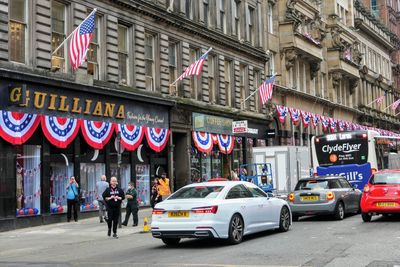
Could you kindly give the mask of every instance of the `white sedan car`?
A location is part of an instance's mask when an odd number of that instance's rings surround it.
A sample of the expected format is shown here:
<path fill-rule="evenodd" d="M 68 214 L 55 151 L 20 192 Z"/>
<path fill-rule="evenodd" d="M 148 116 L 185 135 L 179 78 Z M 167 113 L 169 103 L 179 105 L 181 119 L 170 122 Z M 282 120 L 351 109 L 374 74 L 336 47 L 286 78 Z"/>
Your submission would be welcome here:
<path fill-rule="evenodd" d="M 232 244 L 237 244 L 241 242 L 244 235 L 272 229 L 278 229 L 283 232 L 288 231 L 292 222 L 290 208 L 286 201 L 270 196 L 263 191 L 257 186 L 249 182 L 235 181 L 216 181 L 214 182 L 207 182 L 188 185 L 178 190 L 167 199 L 155 206 L 152 215 L 151 230 L 153 237 L 161 239 L 167 245 L 177 245 L 181 238 L 215 238 L 226 239 Z"/>

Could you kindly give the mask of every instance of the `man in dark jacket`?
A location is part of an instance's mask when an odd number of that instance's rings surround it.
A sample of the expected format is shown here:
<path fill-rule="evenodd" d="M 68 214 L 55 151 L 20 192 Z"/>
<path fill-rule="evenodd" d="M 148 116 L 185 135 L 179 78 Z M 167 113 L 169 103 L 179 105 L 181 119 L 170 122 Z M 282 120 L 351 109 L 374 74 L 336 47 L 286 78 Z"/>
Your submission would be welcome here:
<path fill-rule="evenodd" d="M 133 226 L 137 226 L 138 224 L 138 208 L 137 195 L 137 191 L 134 187 L 134 186 L 133 182 L 129 182 L 128 187 L 128 189 L 125 195 L 127 200 L 126 213 L 125 219 L 122 225 L 127 226 L 129 219 L 131 213 L 132 213 L 133 219 Z"/>
<path fill-rule="evenodd" d="M 107 205 L 108 221 L 107 219 L 108 227 L 108 236 L 111 236 L 111 226 L 113 230 L 113 236 L 114 238 L 118 238 L 117 234 L 117 230 L 118 222 L 120 215 L 120 209 L 122 200 L 126 197 L 122 189 L 117 186 L 118 182 L 116 177 L 111 177 L 110 182 L 110 187 L 105 190 L 102 196 L 105 201 L 106 201 Z"/>

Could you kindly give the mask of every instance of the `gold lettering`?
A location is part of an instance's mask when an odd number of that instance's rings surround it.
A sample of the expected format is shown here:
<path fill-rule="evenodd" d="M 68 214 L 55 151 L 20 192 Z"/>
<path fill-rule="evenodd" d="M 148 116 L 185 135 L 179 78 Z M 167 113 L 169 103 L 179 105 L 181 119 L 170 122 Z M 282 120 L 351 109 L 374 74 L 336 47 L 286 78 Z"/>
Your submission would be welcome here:
<path fill-rule="evenodd" d="M 90 111 L 92 100 L 90 100 L 86 99 L 85 102 L 85 110 L 84 114 L 90 114 Z"/>
<path fill-rule="evenodd" d="M 93 115 L 97 116 L 101 116 L 103 115 L 102 112 L 102 102 L 98 101 L 96 104 L 95 109 L 94 107 Z"/>
<path fill-rule="evenodd" d="M 80 99 L 78 98 L 73 98 L 73 107 L 71 111 L 71 112 L 76 113 L 81 113 L 82 109 L 83 108 L 79 107 L 79 103 Z"/>
<path fill-rule="evenodd" d="M 67 98 L 67 96 L 60 96 L 60 104 L 58 110 L 61 111 L 68 112 L 69 110 L 69 105 L 65 105 L 67 104 L 65 103 Z"/>
<path fill-rule="evenodd" d="M 28 106 L 28 104 L 30 100 L 30 92 L 28 89 L 26 92 L 26 99 L 25 103 L 20 104 L 20 106 L 26 106 L 24 107 Z"/>
<path fill-rule="evenodd" d="M 10 101 L 13 102 L 17 102 L 21 100 L 21 88 L 19 87 L 15 88 L 13 88 L 10 94 Z"/>
<path fill-rule="evenodd" d="M 56 99 L 58 96 L 59 95 L 51 94 L 50 93 L 50 98 L 49 105 L 48 109 L 50 110 L 54 110 L 56 109 L 55 104 Z"/>
<path fill-rule="evenodd" d="M 124 105 L 120 105 L 118 109 L 118 111 L 116 115 L 116 118 L 120 119 L 124 119 L 125 118 Z"/>
<path fill-rule="evenodd" d="M 115 104 L 107 103 L 105 103 L 105 107 L 104 116 L 113 117 Z"/>
<path fill-rule="evenodd" d="M 48 93 L 35 92 L 34 95 L 34 107 L 38 109 L 42 109 L 44 107 L 45 101 L 47 94 Z"/>

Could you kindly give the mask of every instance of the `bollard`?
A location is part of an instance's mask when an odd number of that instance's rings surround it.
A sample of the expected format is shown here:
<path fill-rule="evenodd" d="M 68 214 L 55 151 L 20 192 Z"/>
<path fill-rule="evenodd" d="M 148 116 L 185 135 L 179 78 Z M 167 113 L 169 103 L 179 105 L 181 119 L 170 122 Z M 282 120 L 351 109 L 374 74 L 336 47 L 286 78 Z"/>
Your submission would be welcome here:
<path fill-rule="evenodd" d="M 143 232 L 149 232 L 150 230 L 150 228 L 148 222 L 148 217 L 144 217 L 144 219 Z"/>

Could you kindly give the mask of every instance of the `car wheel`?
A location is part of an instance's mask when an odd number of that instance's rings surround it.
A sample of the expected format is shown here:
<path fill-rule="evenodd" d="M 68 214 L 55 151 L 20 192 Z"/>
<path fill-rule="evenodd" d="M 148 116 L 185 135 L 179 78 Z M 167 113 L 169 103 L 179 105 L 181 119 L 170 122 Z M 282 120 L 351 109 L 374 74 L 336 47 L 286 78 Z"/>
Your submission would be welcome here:
<path fill-rule="evenodd" d="M 361 215 L 364 222 L 370 222 L 372 217 L 372 216 L 367 213 L 362 213 Z"/>
<path fill-rule="evenodd" d="M 162 238 L 163 243 L 168 246 L 177 246 L 179 244 L 180 240 L 180 238 Z"/>
<path fill-rule="evenodd" d="M 290 226 L 290 214 L 289 209 L 285 206 L 283 206 L 281 210 L 280 216 L 279 231 L 281 232 L 285 232 L 289 230 Z"/>
<path fill-rule="evenodd" d="M 343 220 L 345 215 L 345 211 L 344 206 L 342 202 L 339 202 L 336 207 L 335 211 L 334 216 L 336 220 Z"/>
<path fill-rule="evenodd" d="M 244 225 L 243 220 L 240 215 L 236 214 L 234 214 L 231 219 L 229 225 L 229 236 L 228 240 L 230 244 L 238 244 L 242 241 L 243 237 Z"/>

